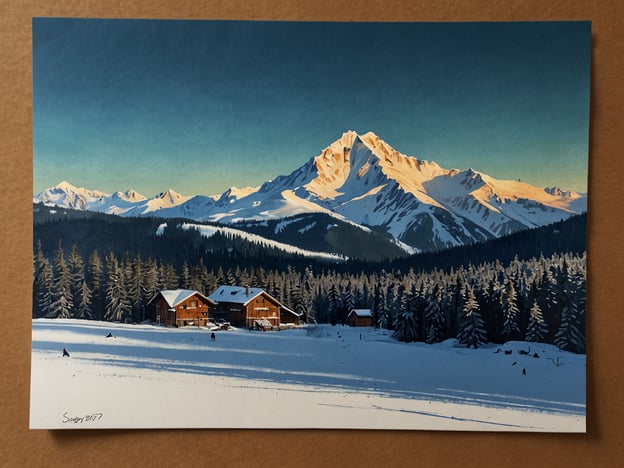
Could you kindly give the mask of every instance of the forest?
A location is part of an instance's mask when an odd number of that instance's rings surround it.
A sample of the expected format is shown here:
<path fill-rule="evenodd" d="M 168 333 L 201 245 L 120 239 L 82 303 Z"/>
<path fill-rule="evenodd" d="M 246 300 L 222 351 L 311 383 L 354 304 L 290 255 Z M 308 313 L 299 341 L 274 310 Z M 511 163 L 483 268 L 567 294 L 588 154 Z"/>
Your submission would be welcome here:
<path fill-rule="evenodd" d="M 146 303 L 160 290 L 182 288 L 196 290 L 208 295 L 221 284 L 261 287 L 284 304 L 301 312 L 308 323 L 345 324 L 348 313 L 355 308 L 371 308 L 374 326 L 389 330 L 398 340 L 406 342 L 418 341 L 433 343 L 456 337 L 463 345 L 476 348 L 488 342 L 500 343 L 513 340 L 553 343 L 561 349 L 579 353 L 585 353 L 586 279 L 586 253 L 564 253 L 521 260 L 517 257 L 505 264 L 497 260 L 442 270 L 438 268 L 422 271 L 381 268 L 371 272 L 338 271 L 333 264 L 318 264 L 296 269 L 289 265 L 281 268 L 239 266 L 225 268 L 212 262 L 209 255 L 192 264 L 184 260 L 179 270 L 171 263 L 127 253 L 120 256 L 114 252 L 104 253 L 95 248 L 86 259 L 79 252 L 77 244 L 73 243 L 67 256 L 61 240 L 49 259 L 44 253 L 41 242 L 37 241 L 34 258 L 33 318 L 73 318 L 137 323 L 144 320 Z"/>

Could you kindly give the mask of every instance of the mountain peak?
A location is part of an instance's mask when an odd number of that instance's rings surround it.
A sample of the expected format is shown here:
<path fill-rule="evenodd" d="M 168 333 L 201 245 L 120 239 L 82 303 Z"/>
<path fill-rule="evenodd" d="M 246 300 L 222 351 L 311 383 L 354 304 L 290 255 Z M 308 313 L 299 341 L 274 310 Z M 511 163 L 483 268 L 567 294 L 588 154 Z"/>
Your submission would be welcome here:
<path fill-rule="evenodd" d="M 262 184 L 260 188 L 230 188 L 219 196 L 186 198 L 171 189 L 146 200 L 132 190 L 112 196 L 76 187 L 65 181 L 35 197 L 35 203 L 106 212 L 126 216 L 146 216 L 183 217 L 201 221 L 233 222 L 246 219 L 264 220 L 284 218 L 305 213 L 325 213 L 363 228 L 376 227 L 398 240 L 420 250 L 447 247 L 481 240 L 556 221 L 586 210 L 586 195 L 554 188 L 538 188 L 517 180 L 499 180 L 475 170 L 444 169 L 437 163 L 402 154 L 371 131 L 361 134 L 350 129 L 289 175 L 281 175 Z"/>
<path fill-rule="evenodd" d="M 146 197 L 132 189 L 130 189 L 125 192 L 118 191 L 113 194 L 113 197 L 123 200 L 132 202 L 139 201 L 143 201 L 147 199 Z"/>
<path fill-rule="evenodd" d="M 168 189 L 167 191 L 159 193 L 157 196 L 159 198 L 163 198 L 163 199 L 168 197 L 173 198 L 177 198 L 182 197 L 182 196 L 172 189 Z"/>
<path fill-rule="evenodd" d="M 223 202 L 228 201 L 232 203 L 237 200 L 245 197 L 258 191 L 260 187 L 248 187 L 240 188 L 233 186 L 224 191 L 220 196 L 212 197 L 217 201 Z"/>
<path fill-rule="evenodd" d="M 77 187 L 76 187 L 70 183 L 64 180 L 54 186 L 53 188 L 58 188 L 64 190 L 70 190 L 74 191 L 77 190 Z"/>

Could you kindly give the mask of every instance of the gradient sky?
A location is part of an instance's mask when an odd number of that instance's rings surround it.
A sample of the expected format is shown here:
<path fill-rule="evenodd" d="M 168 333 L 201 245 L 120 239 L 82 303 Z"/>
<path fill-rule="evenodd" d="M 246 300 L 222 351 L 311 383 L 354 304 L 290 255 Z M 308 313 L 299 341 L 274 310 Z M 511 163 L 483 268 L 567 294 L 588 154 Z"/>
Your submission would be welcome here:
<path fill-rule="evenodd" d="M 170 187 L 184 195 L 220 193 L 230 186 L 253 186 L 296 169 L 348 130 L 372 131 L 402 153 L 437 162 L 445 168 L 473 168 L 500 179 L 519 179 L 537 185 L 586 191 L 587 183 L 591 26 L 590 22 L 492 23 L 319 23 L 65 19 L 37 18 L 33 20 L 33 83 L 34 193 L 66 180 L 75 185 L 110 192 L 132 188 L 149 197 Z"/>

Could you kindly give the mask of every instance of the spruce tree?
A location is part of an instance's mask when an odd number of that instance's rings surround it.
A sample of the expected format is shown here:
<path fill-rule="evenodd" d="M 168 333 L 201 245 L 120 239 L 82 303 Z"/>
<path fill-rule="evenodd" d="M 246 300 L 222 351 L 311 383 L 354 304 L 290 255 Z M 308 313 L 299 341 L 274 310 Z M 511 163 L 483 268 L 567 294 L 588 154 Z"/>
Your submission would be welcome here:
<path fill-rule="evenodd" d="M 414 311 L 412 307 L 413 302 L 410 299 L 410 292 L 406 290 L 402 293 L 401 302 L 401 308 L 397 316 L 395 324 L 395 330 L 393 334 L 399 341 L 410 342 L 417 340 L 417 334 L 416 319 Z"/>
<path fill-rule="evenodd" d="M 563 350 L 579 353 L 585 352 L 585 339 L 582 332 L 581 316 L 583 315 L 585 302 L 584 291 L 578 280 L 574 281 L 570 277 L 566 276 L 562 288 L 562 301 L 563 301 L 560 325 L 555 337 L 554 342 L 556 346 Z"/>
<path fill-rule="evenodd" d="M 73 243 L 68 259 L 67 264 L 71 278 L 70 288 L 72 297 L 72 302 L 74 306 L 71 312 L 72 316 L 78 316 L 77 307 L 81 300 L 82 290 L 85 279 L 84 262 L 78 252 L 77 245 Z"/>
<path fill-rule="evenodd" d="M 141 260 L 140 254 L 132 261 L 131 265 L 126 274 L 131 275 L 126 279 L 127 291 L 127 298 L 131 308 L 132 320 L 136 322 L 143 320 L 143 307 L 145 303 L 143 262 Z"/>
<path fill-rule="evenodd" d="M 442 301 L 442 291 L 439 285 L 437 283 L 434 287 L 433 292 L 428 304 L 425 309 L 424 313 L 425 317 L 426 341 L 431 344 L 442 340 L 444 336 L 444 319 L 445 317 L 441 307 Z"/>
<path fill-rule="evenodd" d="M 33 305 L 34 305 L 33 312 L 34 318 L 49 317 L 53 317 L 52 308 L 52 304 L 54 301 L 54 293 L 55 289 L 53 271 L 48 260 L 38 254 L 37 256 L 33 291 L 35 296 Z"/>
<path fill-rule="evenodd" d="M 107 287 L 105 315 L 104 319 L 110 321 L 116 321 L 123 322 L 130 314 L 130 309 L 127 297 L 127 292 L 125 288 L 125 281 L 123 269 L 119 264 L 112 252 L 107 259 Z"/>
<path fill-rule="evenodd" d="M 343 305 L 341 314 L 338 321 L 343 324 L 345 324 L 348 316 L 354 308 L 354 300 L 352 292 L 351 282 L 349 281 L 346 286 L 344 291 L 342 294 L 342 305 Z"/>
<path fill-rule="evenodd" d="M 535 300 L 530 310 L 529 321 L 525 337 L 525 341 L 534 342 L 541 342 L 546 336 L 548 332 L 548 328 L 545 322 L 537 300 Z"/>
<path fill-rule="evenodd" d="M 328 312 L 330 319 L 331 324 L 334 325 L 338 323 L 340 317 L 340 313 L 341 305 L 340 296 L 336 287 L 334 283 L 332 283 L 329 290 L 328 295 Z"/>
<path fill-rule="evenodd" d="M 84 280 L 81 287 L 81 291 L 76 309 L 76 314 L 78 318 L 83 319 L 92 320 L 94 316 L 92 308 L 92 295 L 90 290 L 87 284 L 86 280 Z"/>
<path fill-rule="evenodd" d="M 504 338 L 508 340 L 515 339 L 519 329 L 517 321 L 519 311 L 516 304 L 516 293 L 513 284 L 508 281 L 502 296 L 502 303 L 501 305 L 503 317 L 503 323 L 502 334 Z"/>
<path fill-rule="evenodd" d="M 146 302 L 148 302 L 159 292 L 158 275 L 158 270 L 155 260 L 149 259 L 144 262 L 142 266 L 143 272 L 143 283 L 142 285 Z"/>
<path fill-rule="evenodd" d="M 166 290 L 173 290 L 178 289 L 179 286 L 177 274 L 173 265 L 169 264 L 165 265 L 162 265 L 160 269 L 160 280 L 162 285 L 161 289 Z"/>
<path fill-rule="evenodd" d="M 93 251 L 88 260 L 88 279 L 92 296 L 92 306 L 94 313 L 94 318 L 100 320 L 103 318 L 105 305 L 105 289 L 103 286 L 103 281 L 102 277 L 103 269 L 102 261 L 96 249 Z"/>
<path fill-rule="evenodd" d="M 479 305 L 471 288 L 468 292 L 463 311 L 465 315 L 458 337 L 459 342 L 475 349 L 479 346 L 487 342 L 487 338 L 484 323 L 479 312 Z"/>
<path fill-rule="evenodd" d="M 50 314 L 54 317 L 59 318 L 71 318 L 73 309 L 73 300 L 71 288 L 72 282 L 71 273 L 65 260 L 61 242 L 59 240 L 58 248 L 56 252 L 54 265 L 56 273 L 55 289 L 53 293 L 53 297 Z"/>
<path fill-rule="evenodd" d="M 236 286 L 236 279 L 231 269 L 228 269 L 227 272 L 225 281 L 227 285 L 232 286 Z"/>
<path fill-rule="evenodd" d="M 182 288 L 188 290 L 193 289 L 193 285 L 191 279 L 191 272 L 187 261 L 184 261 L 181 272 L 181 280 Z"/>

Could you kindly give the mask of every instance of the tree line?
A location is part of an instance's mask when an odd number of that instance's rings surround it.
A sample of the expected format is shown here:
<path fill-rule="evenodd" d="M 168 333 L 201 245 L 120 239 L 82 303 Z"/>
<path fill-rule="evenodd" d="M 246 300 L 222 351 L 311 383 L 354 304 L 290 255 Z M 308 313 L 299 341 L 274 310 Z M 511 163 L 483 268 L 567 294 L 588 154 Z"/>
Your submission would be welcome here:
<path fill-rule="evenodd" d="M 434 343 L 454 337 L 467 346 L 477 347 L 487 342 L 504 342 L 512 340 L 552 343 L 562 349 L 580 353 L 585 352 L 586 278 L 586 254 L 571 253 L 534 257 L 528 260 L 513 259 L 505 264 L 497 260 L 442 270 L 416 271 L 412 268 L 353 272 L 338 270 L 339 266 L 316 264 L 301 268 L 270 268 L 233 265 L 226 268 L 212 264 L 209 253 L 192 264 L 185 260 L 178 269 L 171 263 L 129 254 L 103 253 L 95 249 L 84 259 L 74 242 L 67 255 L 60 240 L 50 259 L 45 255 L 39 241 L 35 249 L 33 288 L 33 317 L 93 319 L 134 323 L 144 321 L 146 304 L 159 290 L 180 288 L 196 290 L 208 296 L 222 284 L 260 287 L 284 304 L 302 313 L 305 321 L 331 324 L 346 323 L 349 312 L 355 308 L 371 308 L 374 326 L 390 330 L 397 339 L 404 342 L 419 341 Z"/>

